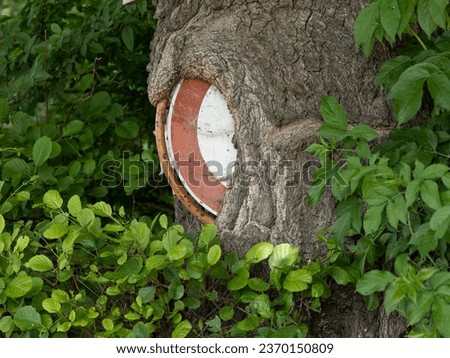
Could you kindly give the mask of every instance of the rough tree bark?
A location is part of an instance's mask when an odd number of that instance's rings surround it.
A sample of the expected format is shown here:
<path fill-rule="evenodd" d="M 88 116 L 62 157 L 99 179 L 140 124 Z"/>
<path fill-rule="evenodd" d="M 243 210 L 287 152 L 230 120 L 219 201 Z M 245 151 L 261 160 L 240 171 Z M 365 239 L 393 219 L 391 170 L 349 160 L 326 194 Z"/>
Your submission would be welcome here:
<path fill-rule="evenodd" d="M 303 260 L 315 258 L 322 252 L 314 234 L 333 222 L 334 204 L 330 196 L 326 195 L 321 204 L 315 207 L 308 206 L 306 192 L 311 181 L 312 157 L 302 151 L 316 138 L 316 129 L 321 123 L 318 111 L 322 95 L 335 95 L 347 111 L 348 117 L 356 123 L 368 123 L 381 129 L 392 125 L 391 112 L 382 92 L 372 84 L 380 62 L 387 54 L 381 49 L 368 61 L 355 46 L 351 28 L 357 14 L 368 1 L 348 0 L 162 0 L 154 2 L 158 24 L 151 50 L 151 61 L 149 65 L 149 99 L 154 105 L 169 96 L 175 84 L 183 78 L 200 78 L 214 84 L 225 97 L 235 121 L 239 168 L 236 172 L 233 186 L 227 194 L 217 221 L 221 241 L 225 249 L 243 252 L 256 242 L 267 241 L 274 243 L 289 242 L 300 247 Z M 398 336 L 404 327 L 395 320 L 389 319 L 380 311 L 368 313 L 364 308 L 361 299 L 351 291 L 340 287 L 318 315 L 313 316 L 310 324 L 312 336 Z M 177 212 L 184 223 L 198 224 L 179 207 Z"/>

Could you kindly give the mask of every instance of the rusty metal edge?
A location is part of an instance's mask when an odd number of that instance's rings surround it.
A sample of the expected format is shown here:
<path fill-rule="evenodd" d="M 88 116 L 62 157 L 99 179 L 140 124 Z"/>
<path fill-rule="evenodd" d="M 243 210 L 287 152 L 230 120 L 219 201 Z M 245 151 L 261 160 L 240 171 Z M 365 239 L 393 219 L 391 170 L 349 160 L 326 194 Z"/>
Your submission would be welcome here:
<path fill-rule="evenodd" d="M 173 168 L 171 167 L 165 140 L 165 129 L 167 114 L 168 99 L 164 99 L 157 103 L 156 110 L 156 118 L 155 131 L 157 151 L 161 167 L 173 191 L 173 194 L 181 201 L 184 206 L 204 224 L 215 224 L 215 218 L 203 210 L 187 192 L 181 183 L 181 182 Z"/>

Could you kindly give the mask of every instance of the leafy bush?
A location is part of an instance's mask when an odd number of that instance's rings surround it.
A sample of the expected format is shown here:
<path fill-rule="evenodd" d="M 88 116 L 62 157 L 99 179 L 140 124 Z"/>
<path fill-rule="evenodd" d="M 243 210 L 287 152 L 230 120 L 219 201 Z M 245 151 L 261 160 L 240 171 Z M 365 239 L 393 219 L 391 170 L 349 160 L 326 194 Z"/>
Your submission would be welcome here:
<path fill-rule="evenodd" d="M 0 274 L 0 331 L 7 337 L 92 337 L 217 336 L 304 337 L 308 331 L 298 308 L 300 301 L 310 302 L 318 308 L 320 298 L 330 293 L 320 274 L 320 265 L 315 263 L 299 268 L 299 250 L 288 244 L 273 245 L 263 242 L 255 244 L 242 259 L 235 252 L 224 255 L 218 242 L 215 225 L 205 225 L 197 238 L 186 234 L 180 225 L 170 226 L 168 218 L 164 214 L 151 220 L 147 217 L 130 221 L 125 220 L 123 209 L 115 213 L 110 205 L 101 201 L 91 205 L 83 205 L 76 194 L 65 203 L 57 191 L 50 190 L 44 194 L 42 208 L 50 219 L 40 222 L 34 229 L 32 222 L 17 222 L 11 231 L 5 231 L 4 218 L 0 214 Z M 270 281 L 251 275 L 251 267 L 266 263 L 270 269 Z"/>
<path fill-rule="evenodd" d="M 376 0 L 362 11 L 355 24 L 355 38 L 367 55 L 371 52 L 374 41 L 386 39 L 391 43 L 399 36 L 409 32 L 414 38 L 399 55 L 385 63 L 376 77 L 376 83 L 384 86 L 390 98 L 394 100 L 396 118 L 400 124 L 412 119 L 422 107 L 425 84 L 432 101 L 429 105 L 432 118 L 420 126 L 393 130 L 386 141 L 372 149 L 369 143 L 378 137 L 378 133 L 366 124 L 349 128 L 344 110 L 333 97 L 325 97 L 320 109 L 324 122 L 319 131 L 321 142 L 311 145 L 307 150 L 320 158 L 321 166 L 316 173 L 316 184 L 309 192 L 310 201 L 317 204 L 328 183 L 338 203 L 336 209 L 337 217 L 332 227 L 328 246 L 330 250 L 330 275 L 340 284 L 355 284 L 358 292 L 366 296 L 368 309 L 377 309 L 381 291 L 385 310 L 389 314 L 395 311 L 406 318 L 411 330 L 408 336 L 419 337 L 450 336 L 450 274 L 449 269 L 450 251 L 448 247 L 450 240 L 450 134 L 450 35 L 446 0 L 418 1 Z M 416 33 L 413 29 L 422 28 L 424 35 Z M 440 27 L 447 31 L 436 31 Z"/>
<path fill-rule="evenodd" d="M 42 215 L 38 205 L 47 189 L 56 188 L 65 199 L 78 194 L 84 203 L 101 198 L 118 207 L 126 203 L 133 203 L 125 207 L 143 212 L 153 208 L 166 207 L 165 203 L 170 202 L 166 190 L 157 189 L 160 180 L 159 169 L 152 132 L 154 111 L 148 102 L 146 93 L 145 68 L 148 61 L 148 44 L 154 29 L 153 12 L 145 0 L 135 5 L 124 7 L 117 1 L 30 1 L 25 3 L 19 13 L 0 17 L 2 46 L 0 50 L 0 165 L 1 169 L 0 192 L 0 212 L 8 219 L 37 218 Z"/>

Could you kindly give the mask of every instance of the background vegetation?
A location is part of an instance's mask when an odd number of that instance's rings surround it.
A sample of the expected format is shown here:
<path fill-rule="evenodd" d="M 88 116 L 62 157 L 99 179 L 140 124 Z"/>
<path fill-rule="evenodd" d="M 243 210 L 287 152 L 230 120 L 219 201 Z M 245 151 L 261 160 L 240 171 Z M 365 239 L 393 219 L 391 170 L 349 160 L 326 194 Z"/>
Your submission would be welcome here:
<path fill-rule="evenodd" d="M 124 8 L 119 1 L 29 0 L 23 3 L 2 2 L 0 27 L 0 335 L 7 337 L 88 337 L 219 336 L 302 337 L 308 334 L 305 318 L 310 310 L 320 310 L 321 302 L 330 295 L 330 282 L 349 285 L 366 297 L 367 309 L 375 309 L 382 303 L 387 313 L 397 312 L 407 319 L 409 337 L 450 336 L 450 274 L 448 270 L 450 233 L 450 176 L 448 164 L 450 153 L 450 24 L 447 0 L 375 0 L 361 12 L 355 24 L 355 41 L 369 56 L 376 41 L 392 44 L 403 38 L 401 53 L 384 64 L 375 80 L 393 101 L 399 125 L 410 121 L 419 112 L 430 119 L 418 126 L 393 130 L 385 142 L 375 147 L 371 143 L 379 134 L 366 124 L 348 128 L 346 114 L 334 97 L 325 97 L 320 107 L 324 123 L 319 130 L 320 142 L 307 148 L 323 163 L 309 192 L 311 204 L 317 203 L 327 186 L 338 201 L 336 222 L 316 236 L 328 248 L 327 255 L 303 265 L 299 249 L 289 244 L 258 243 L 241 258 L 235 253 L 222 253 L 214 225 L 206 225 L 197 237 L 185 232 L 181 226 L 171 224 L 171 198 L 161 178 L 152 135 L 154 113 L 146 98 L 145 68 L 148 61 L 148 46 L 155 26 L 152 7 L 144 0 Z M 337 173 L 333 162 L 345 157 L 347 166 Z M 267 278 L 253 275 L 262 267 L 267 267 Z"/>

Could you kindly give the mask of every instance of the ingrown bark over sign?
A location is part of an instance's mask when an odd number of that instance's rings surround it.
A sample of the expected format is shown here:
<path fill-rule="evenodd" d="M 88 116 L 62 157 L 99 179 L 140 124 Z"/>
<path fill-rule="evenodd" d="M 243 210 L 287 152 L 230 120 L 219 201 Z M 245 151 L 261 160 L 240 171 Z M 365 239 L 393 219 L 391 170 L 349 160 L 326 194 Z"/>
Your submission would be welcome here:
<path fill-rule="evenodd" d="M 256 242 L 269 241 L 275 243 L 290 242 L 300 247 L 303 260 L 316 257 L 322 251 L 314 235 L 324 227 L 331 224 L 334 213 L 334 204 L 328 195 L 318 207 L 308 207 L 306 192 L 312 181 L 311 174 L 315 165 L 313 158 L 302 151 L 316 138 L 316 130 L 321 123 L 318 109 L 323 94 L 336 96 L 355 122 L 372 124 L 377 127 L 385 127 L 391 124 L 390 110 L 381 91 L 372 84 L 379 62 L 365 59 L 355 46 L 352 33 L 352 26 L 357 13 L 369 1 L 321 0 L 161 0 L 155 2 L 158 25 L 152 47 L 151 62 L 149 66 L 149 98 L 154 105 L 170 97 L 172 89 L 182 78 L 200 78 L 212 84 L 224 95 L 235 122 L 235 142 L 238 152 L 238 166 L 235 171 L 233 187 L 226 194 L 217 222 L 222 243 L 226 249 L 243 252 Z M 359 299 L 354 299 L 351 292 L 339 292 L 345 302 L 334 302 L 335 319 L 340 324 L 333 326 L 333 314 L 316 324 L 312 334 L 377 336 L 399 334 L 387 322 L 383 314 L 365 312 Z M 378 53 L 379 60 L 384 54 Z"/>

